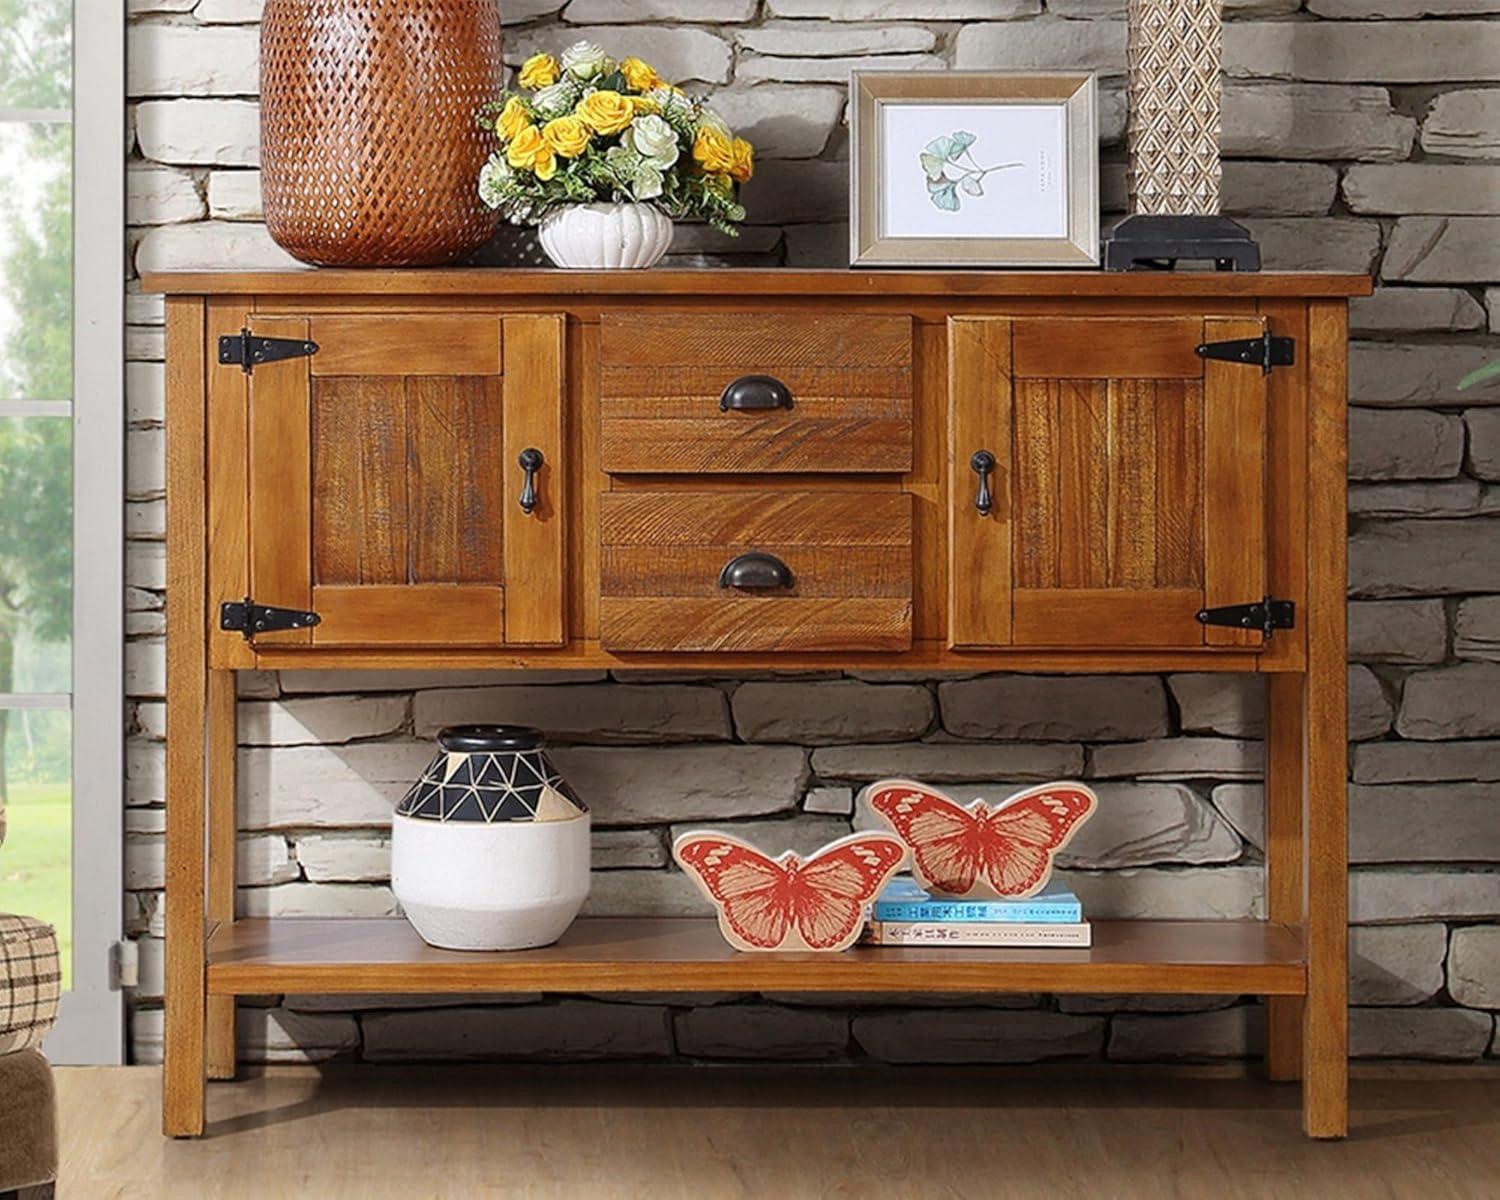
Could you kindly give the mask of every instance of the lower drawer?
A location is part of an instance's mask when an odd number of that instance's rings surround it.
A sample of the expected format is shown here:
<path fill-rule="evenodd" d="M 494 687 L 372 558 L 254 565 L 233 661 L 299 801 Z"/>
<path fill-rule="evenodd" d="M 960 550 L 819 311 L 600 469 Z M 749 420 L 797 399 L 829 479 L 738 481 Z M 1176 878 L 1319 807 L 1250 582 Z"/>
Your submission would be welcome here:
<path fill-rule="evenodd" d="M 601 497 L 601 646 L 615 652 L 731 652 L 903 650 L 911 647 L 912 599 L 912 497 L 895 491 L 796 491 L 739 489 L 721 492 L 610 492 Z"/>

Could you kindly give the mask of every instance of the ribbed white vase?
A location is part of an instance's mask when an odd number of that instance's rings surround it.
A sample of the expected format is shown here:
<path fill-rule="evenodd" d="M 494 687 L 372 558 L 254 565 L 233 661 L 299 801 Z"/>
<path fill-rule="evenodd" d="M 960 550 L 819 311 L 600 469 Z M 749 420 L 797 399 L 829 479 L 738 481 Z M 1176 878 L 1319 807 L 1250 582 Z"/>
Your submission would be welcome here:
<path fill-rule="evenodd" d="M 652 267 L 664 255 L 672 240 L 673 221 L 652 205 L 635 203 L 593 203 L 568 206 L 554 210 L 543 219 L 538 232 L 540 243 L 550 259 L 559 267 L 574 269 L 638 269 Z"/>

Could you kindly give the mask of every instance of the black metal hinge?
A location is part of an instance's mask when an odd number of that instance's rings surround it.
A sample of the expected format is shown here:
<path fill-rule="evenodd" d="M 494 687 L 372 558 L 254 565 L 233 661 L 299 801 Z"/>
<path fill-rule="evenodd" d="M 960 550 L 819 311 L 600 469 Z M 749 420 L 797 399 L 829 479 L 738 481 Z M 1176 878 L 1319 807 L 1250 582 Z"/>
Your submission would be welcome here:
<path fill-rule="evenodd" d="M 274 362 L 315 355 L 320 349 L 316 343 L 304 340 L 258 337 L 245 328 L 240 334 L 223 336 L 219 339 L 219 364 L 240 366 L 246 374 L 252 373 L 255 367 Z"/>
<path fill-rule="evenodd" d="M 1269 374 L 1273 367 L 1293 365 L 1295 360 L 1295 340 L 1288 337 L 1274 337 L 1267 331 L 1261 337 L 1205 343 L 1196 347 L 1196 353 L 1201 358 L 1260 366 L 1265 374 Z"/>
<path fill-rule="evenodd" d="M 225 631 L 241 633 L 247 641 L 259 634 L 282 632 L 314 627 L 322 623 L 319 613 L 258 605 L 248 597 L 242 602 L 225 602 L 220 607 L 220 628 Z"/>
<path fill-rule="evenodd" d="M 1295 602 L 1266 597 L 1261 602 L 1205 609 L 1198 611 L 1195 617 L 1200 624 L 1260 631 L 1269 639 L 1275 630 L 1291 629 L 1295 627 Z"/>

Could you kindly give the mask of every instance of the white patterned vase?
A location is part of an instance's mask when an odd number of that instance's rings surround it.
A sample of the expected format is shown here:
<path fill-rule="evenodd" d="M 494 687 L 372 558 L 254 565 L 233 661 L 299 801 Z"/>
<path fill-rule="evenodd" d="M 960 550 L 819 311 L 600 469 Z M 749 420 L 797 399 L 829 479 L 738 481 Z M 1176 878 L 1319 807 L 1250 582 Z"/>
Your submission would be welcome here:
<path fill-rule="evenodd" d="M 548 257 L 559 267 L 573 269 L 642 269 L 656 265 L 671 244 L 673 229 L 672 220 L 652 205 L 635 203 L 593 203 L 557 208 L 544 218 L 539 229 L 539 240 Z"/>
<path fill-rule="evenodd" d="M 437 756 L 395 809 L 392 833 L 392 889 L 410 923 L 429 945 L 458 950 L 512 950 L 552 944 L 568 929 L 588 895 L 590 879 L 590 818 L 586 807 L 552 765 L 538 730 L 509 726 L 462 726 L 442 730 Z"/>

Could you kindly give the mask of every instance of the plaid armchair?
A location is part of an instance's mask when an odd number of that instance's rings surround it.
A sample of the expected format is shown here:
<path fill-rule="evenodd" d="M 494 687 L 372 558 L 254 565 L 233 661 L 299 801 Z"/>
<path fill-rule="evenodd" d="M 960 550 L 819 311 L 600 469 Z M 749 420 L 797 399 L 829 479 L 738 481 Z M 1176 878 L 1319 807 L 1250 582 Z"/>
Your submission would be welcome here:
<path fill-rule="evenodd" d="M 48 924 L 30 918 L 0 914 L 0 1200 L 41 1200 L 52 1195 L 58 1159 L 55 1100 L 51 1070 L 38 1048 L 55 1021 L 61 988 L 61 963 L 55 930 Z M 4 812 L 0 807 L 0 841 L 4 834 Z"/>

